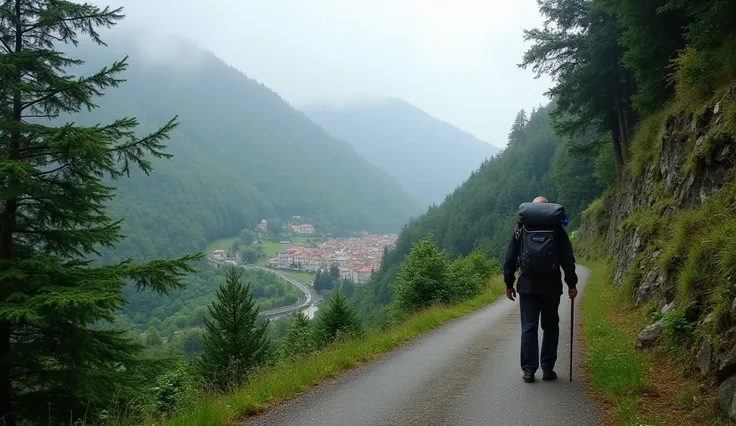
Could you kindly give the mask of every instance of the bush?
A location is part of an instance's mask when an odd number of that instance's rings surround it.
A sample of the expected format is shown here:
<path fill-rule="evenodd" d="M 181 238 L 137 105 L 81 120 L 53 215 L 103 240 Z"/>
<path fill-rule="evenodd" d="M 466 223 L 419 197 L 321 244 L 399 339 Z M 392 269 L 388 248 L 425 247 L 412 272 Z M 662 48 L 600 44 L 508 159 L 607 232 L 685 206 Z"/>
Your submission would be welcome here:
<path fill-rule="evenodd" d="M 182 362 L 175 367 L 158 378 L 156 385 L 153 389 L 154 407 L 157 414 L 170 415 L 177 408 L 185 405 L 186 400 L 186 396 L 193 394 L 196 377 L 194 370 L 188 363 Z"/>
<path fill-rule="evenodd" d="M 662 327 L 665 333 L 671 341 L 673 343 L 678 346 L 683 346 L 690 342 L 696 327 L 695 323 L 688 320 L 684 312 L 679 309 L 673 309 L 663 314 L 659 314 L 654 317 L 658 319 L 661 319 Z"/>
<path fill-rule="evenodd" d="M 394 306 L 400 312 L 413 312 L 447 300 L 449 295 L 446 286 L 448 275 L 449 262 L 446 253 L 440 251 L 429 236 L 414 245 L 402 265 L 397 280 L 393 286 L 395 297 Z"/>
<path fill-rule="evenodd" d="M 690 105 L 697 104 L 707 98 L 719 87 L 726 83 L 733 76 L 727 70 L 727 65 L 722 56 L 716 51 L 699 51 L 692 47 L 687 47 L 673 60 L 674 72 L 671 78 L 675 86 L 677 94 L 681 97 L 682 105 Z"/>
<path fill-rule="evenodd" d="M 481 257 L 472 255 L 464 258 L 459 258 L 450 265 L 448 273 L 447 288 L 447 294 L 443 301 L 455 303 L 469 299 L 478 294 L 482 291 L 486 276 L 489 272 L 490 265 L 485 264 L 485 260 L 480 253 Z M 486 277 L 490 279 L 490 274 Z"/>
<path fill-rule="evenodd" d="M 286 360 L 305 355 L 315 350 L 316 346 L 310 321 L 303 313 L 299 313 L 294 322 L 290 325 L 286 334 L 279 348 L 278 353 L 279 359 Z"/>

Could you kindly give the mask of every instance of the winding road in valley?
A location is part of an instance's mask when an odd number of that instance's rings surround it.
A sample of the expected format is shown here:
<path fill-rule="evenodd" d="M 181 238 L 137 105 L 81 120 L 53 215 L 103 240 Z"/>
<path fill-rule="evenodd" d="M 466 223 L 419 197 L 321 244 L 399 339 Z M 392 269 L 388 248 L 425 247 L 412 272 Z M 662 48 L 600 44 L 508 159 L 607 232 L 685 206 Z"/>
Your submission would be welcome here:
<path fill-rule="evenodd" d="M 573 383 L 568 382 L 569 362 L 570 302 L 564 295 L 560 307 L 560 340 L 556 370 L 560 378 L 554 382 L 543 382 L 538 371 L 536 383 L 529 384 L 522 382 L 519 364 L 520 324 L 518 303 L 503 298 L 478 311 L 444 326 L 387 355 L 378 361 L 355 369 L 310 390 L 304 394 L 259 416 L 243 420 L 239 426 L 373 426 L 518 425 L 560 426 L 601 424 L 601 410 L 589 397 L 582 382 L 579 368 L 580 348 L 576 339 Z M 588 269 L 578 265 L 579 289 L 582 294 L 589 275 Z"/>
<path fill-rule="evenodd" d="M 298 288 L 302 293 L 298 301 L 294 304 L 260 312 L 262 316 L 272 317 L 294 313 L 307 309 L 314 305 L 321 303 L 322 299 L 320 295 L 307 283 L 306 284 L 287 272 L 281 270 L 265 268 L 261 266 L 236 264 L 236 266 L 246 269 L 250 268 L 263 270 L 277 275 L 292 285 Z M 217 260 L 208 255 L 209 262 L 220 264 L 225 264 L 225 262 Z"/>

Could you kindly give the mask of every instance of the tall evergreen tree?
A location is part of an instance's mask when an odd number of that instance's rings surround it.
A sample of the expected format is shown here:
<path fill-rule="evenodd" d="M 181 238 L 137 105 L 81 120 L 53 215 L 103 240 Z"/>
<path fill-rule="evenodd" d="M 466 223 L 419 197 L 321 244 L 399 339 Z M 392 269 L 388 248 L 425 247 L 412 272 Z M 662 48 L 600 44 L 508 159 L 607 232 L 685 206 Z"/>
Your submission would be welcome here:
<path fill-rule="evenodd" d="M 209 309 L 212 319 L 205 319 L 204 353 L 199 361 L 199 369 L 204 376 L 223 389 L 233 385 L 240 385 L 254 368 L 262 364 L 267 360 L 270 349 L 267 331 L 268 321 L 257 324 L 259 309 L 253 299 L 249 283 L 244 285 L 241 279 L 243 270 L 232 268 L 226 273 L 226 281 L 217 292 L 217 298 Z"/>
<path fill-rule="evenodd" d="M 120 263 L 101 266 L 93 262 L 99 247 L 112 247 L 121 240 L 120 224 L 105 213 L 106 204 L 114 195 L 114 189 L 102 180 L 126 177 L 132 168 L 151 171 L 150 157 L 169 158 L 162 142 L 176 125 L 175 118 L 153 134 L 139 139 L 134 132 L 138 122 L 133 118 L 123 118 L 108 124 L 85 127 L 70 123 L 54 126 L 50 120 L 96 107 L 92 99 L 123 81 L 116 77 L 126 68 L 125 59 L 84 78 L 68 75 L 69 69 L 82 63 L 55 49 L 55 44 L 76 45 L 80 33 L 103 45 L 95 28 L 113 26 L 124 17 L 121 10 L 62 0 L 5 0 L 0 3 L 0 416 L 6 425 L 59 423 L 108 406 L 112 395 L 138 391 L 144 379 L 138 355 L 143 347 L 127 339 L 122 332 L 91 329 L 90 324 L 112 320 L 115 312 L 126 302 L 120 291 L 126 283 L 162 293 L 181 286 L 180 276 L 192 270 L 188 263 L 199 256 L 137 264 L 128 259 Z"/>
<path fill-rule="evenodd" d="M 625 49 L 619 43 L 624 29 L 614 15 L 602 7 L 601 1 L 591 0 L 540 0 L 540 11 L 546 19 L 544 28 L 525 31 L 525 39 L 535 42 L 525 54 L 521 67 L 531 66 L 538 75 L 546 73 L 555 78 L 555 85 L 547 93 L 556 100 L 556 106 L 553 114 L 555 129 L 559 135 L 577 138 L 592 132 L 603 134 L 610 133 L 613 145 L 618 175 L 622 175 L 629 156 L 630 140 L 637 120 L 630 100 L 635 88 L 633 74 L 621 64 Z"/>
<path fill-rule="evenodd" d="M 518 112 L 516 116 L 510 132 L 508 136 L 508 143 L 513 144 L 518 143 L 522 138 L 524 134 L 525 129 L 528 122 L 525 110 L 522 110 Z"/>

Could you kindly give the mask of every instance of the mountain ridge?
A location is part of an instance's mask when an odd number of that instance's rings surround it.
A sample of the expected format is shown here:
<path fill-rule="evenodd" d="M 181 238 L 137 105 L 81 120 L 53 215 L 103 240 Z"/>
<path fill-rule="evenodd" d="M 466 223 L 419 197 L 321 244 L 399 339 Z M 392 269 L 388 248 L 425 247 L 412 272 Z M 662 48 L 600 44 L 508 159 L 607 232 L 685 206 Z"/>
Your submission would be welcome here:
<path fill-rule="evenodd" d="M 436 118 L 406 101 L 395 97 L 384 97 L 337 104 L 324 103 L 300 106 L 301 110 L 333 136 L 347 141 L 365 158 L 387 171 L 414 197 L 427 205 L 438 204 L 479 167 L 484 160 L 498 154 L 500 149 L 445 121 Z"/>

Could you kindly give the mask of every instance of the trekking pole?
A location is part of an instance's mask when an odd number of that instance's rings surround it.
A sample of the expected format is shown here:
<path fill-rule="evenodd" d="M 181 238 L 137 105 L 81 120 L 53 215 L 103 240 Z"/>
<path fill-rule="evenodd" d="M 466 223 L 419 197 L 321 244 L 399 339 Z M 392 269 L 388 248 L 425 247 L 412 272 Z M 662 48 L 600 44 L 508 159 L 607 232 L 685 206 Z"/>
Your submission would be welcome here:
<path fill-rule="evenodd" d="M 569 382 L 572 382 L 573 353 L 574 331 L 574 313 L 575 301 L 574 297 L 571 301 L 571 310 L 570 333 L 570 346 L 569 369 Z"/>

